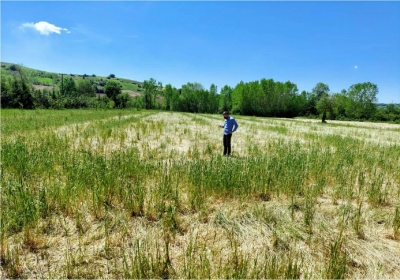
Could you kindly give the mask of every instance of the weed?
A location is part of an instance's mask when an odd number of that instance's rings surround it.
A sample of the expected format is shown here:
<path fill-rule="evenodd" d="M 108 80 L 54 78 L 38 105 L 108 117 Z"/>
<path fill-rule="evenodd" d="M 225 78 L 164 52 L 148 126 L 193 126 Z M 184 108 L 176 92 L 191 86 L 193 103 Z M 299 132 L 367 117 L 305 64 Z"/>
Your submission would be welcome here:
<path fill-rule="evenodd" d="M 328 256 L 328 260 L 325 277 L 328 279 L 344 279 L 348 268 L 348 257 L 344 249 L 343 242 L 343 237 L 341 232 L 334 242 L 330 244 L 329 249 Z"/>
<path fill-rule="evenodd" d="M 395 211 L 395 212 L 392 224 L 393 228 L 394 236 L 395 239 L 399 239 L 400 235 L 399 231 L 400 227 L 400 206 L 396 206 Z"/>

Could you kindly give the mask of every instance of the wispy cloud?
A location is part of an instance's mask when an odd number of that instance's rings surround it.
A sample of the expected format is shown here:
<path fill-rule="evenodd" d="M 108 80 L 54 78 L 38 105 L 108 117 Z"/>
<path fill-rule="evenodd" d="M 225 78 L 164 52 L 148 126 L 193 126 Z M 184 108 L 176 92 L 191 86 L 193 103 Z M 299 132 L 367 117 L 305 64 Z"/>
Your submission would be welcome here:
<path fill-rule="evenodd" d="M 70 33 L 67 28 L 58 27 L 53 24 L 43 21 L 41 21 L 37 23 L 25 23 L 20 26 L 21 29 L 30 28 L 34 29 L 39 32 L 40 32 L 40 34 L 48 36 L 49 35 L 52 33 L 62 34 L 61 33 L 61 31 L 65 31 L 66 33 Z"/>

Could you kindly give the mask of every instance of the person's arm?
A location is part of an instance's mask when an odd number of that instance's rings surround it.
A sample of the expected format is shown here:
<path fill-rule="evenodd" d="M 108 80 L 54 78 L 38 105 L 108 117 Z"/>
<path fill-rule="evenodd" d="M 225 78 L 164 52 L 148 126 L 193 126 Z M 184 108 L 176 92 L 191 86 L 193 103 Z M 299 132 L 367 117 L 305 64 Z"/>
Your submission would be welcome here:
<path fill-rule="evenodd" d="M 235 119 L 234 121 L 233 125 L 234 123 L 234 127 L 232 131 L 233 132 L 235 132 L 238 128 L 239 127 L 237 122 L 236 121 Z"/>

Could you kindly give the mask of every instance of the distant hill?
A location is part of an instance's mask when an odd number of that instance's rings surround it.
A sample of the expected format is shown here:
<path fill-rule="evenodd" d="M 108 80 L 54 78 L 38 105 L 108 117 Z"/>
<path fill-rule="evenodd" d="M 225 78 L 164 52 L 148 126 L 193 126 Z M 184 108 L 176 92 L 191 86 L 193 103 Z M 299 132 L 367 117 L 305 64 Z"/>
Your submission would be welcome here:
<path fill-rule="evenodd" d="M 376 104 L 379 110 L 380 109 L 385 109 L 388 104 L 389 106 L 389 103 L 378 103 Z M 396 108 L 400 108 L 400 103 L 393 103 L 393 104 Z"/>
<path fill-rule="evenodd" d="M 19 67 L 23 69 L 23 73 L 25 77 L 32 86 L 36 89 L 50 89 L 57 88 L 61 81 L 62 75 L 59 73 L 49 72 L 41 70 L 30 68 L 20 65 L 13 63 L 1 62 L 1 74 L 5 76 L 12 76 L 19 75 L 17 68 Z M 93 82 L 96 87 L 96 92 L 100 94 L 104 93 L 104 85 L 106 84 L 107 80 L 112 79 L 117 81 L 121 84 L 122 88 L 122 92 L 126 92 L 132 96 L 137 96 L 141 95 L 142 87 L 143 83 L 139 81 L 116 77 L 115 75 L 111 74 L 108 76 L 98 76 L 94 74 L 82 74 L 64 73 L 64 78 L 68 76 L 72 78 L 76 81 L 83 79 L 87 79 Z"/>

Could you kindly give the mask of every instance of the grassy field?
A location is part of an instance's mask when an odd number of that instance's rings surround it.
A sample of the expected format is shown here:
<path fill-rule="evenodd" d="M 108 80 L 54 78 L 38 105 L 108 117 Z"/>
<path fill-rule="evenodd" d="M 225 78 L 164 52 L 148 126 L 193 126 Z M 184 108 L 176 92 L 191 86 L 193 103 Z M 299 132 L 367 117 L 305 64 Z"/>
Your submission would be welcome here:
<path fill-rule="evenodd" d="M 1 263 L 3 278 L 44 278 L 400 278 L 400 125 L 331 121 L 327 124 L 305 119 L 281 119 L 235 116 L 240 126 L 233 136 L 233 157 L 222 157 L 222 116 L 150 111 L 107 111 L 85 110 L 41 111 L 1 110 Z"/>

